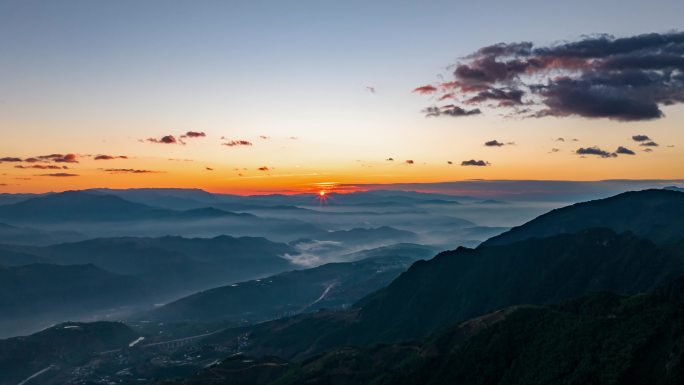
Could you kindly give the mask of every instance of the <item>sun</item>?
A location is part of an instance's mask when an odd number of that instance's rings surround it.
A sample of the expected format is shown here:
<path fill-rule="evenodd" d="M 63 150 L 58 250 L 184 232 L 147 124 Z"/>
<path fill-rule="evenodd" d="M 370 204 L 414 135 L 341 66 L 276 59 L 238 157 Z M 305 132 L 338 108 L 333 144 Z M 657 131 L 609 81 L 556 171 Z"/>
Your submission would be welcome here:
<path fill-rule="evenodd" d="M 322 190 L 321 191 L 320 190 L 318 194 L 320 197 L 324 197 L 326 194 L 326 192 Z"/>

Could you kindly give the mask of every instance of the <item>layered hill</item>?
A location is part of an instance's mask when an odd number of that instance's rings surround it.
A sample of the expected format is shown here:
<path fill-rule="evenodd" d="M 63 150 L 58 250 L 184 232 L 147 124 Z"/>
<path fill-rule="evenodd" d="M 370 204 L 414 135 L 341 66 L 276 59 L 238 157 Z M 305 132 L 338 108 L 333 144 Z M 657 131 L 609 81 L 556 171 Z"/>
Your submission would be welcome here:
<path fill-rule="evenodd" d="M 629 233 L 618 234 L 608 229 L 588 229 L 575 234 L 565 234 L 544 238 L 534 238 L 506 245 L 470 249 L 464 248 L 442 253 L 429 261 L 418 261 L 386 287 L 364 298 L 346 312 L 323 312 L 278 320 L 243 329 L 229 330 L 216 337 L 228 341 L 243 333 L 252 335 L 252 344 L 246 353 L 278 355 L 287 358 L 302 358 L 337 346 L 392 342 L 422 338 L 446 326 L 516 304 L 547 304 L 599 291 L 610 291 L 622 294 L 632 294 L 648 290 L 684 274 L 684 244 L 662 247 Z"/>
<path fill-rule="evenodd" d="M 0 267 L 0 330 L 3 336 L 32 331 L 50 324 L 51 320 L 63 317 L 75 318 L 123 305 L 138 304 L 151 298 L 147 287 L 141 280 L 131 277 L 110 273 L 91 264 L 62 266 L 46 264 L 31 264 L 17 267 Z"/>
<path fill-rule="evenodd" d="M 267 383 L 275 385 L 298 384 L 334 384 L 433 385 L 450 383 L 467 385 L 522 384 L 526 385 L 565 384 L 643 384 L 674 385 L 684 382 L 684 280 L 680 279 L 646 294 L 626 298 L 607 293 L 599 293 L 557 305 L 545 306 L 522 306 L 501 311 L 451 327 L 417 344 L 390 345 L 363 349 L 353 348 L 337 349 L 295 366 L 277 380 L 268 379 Z"/>
<path fill-rule="evenodd" d="M 623 193 L 609 198 L 580 203 L 550 211 L 520 226 L 515 227 L 505 233 L 495 236 L 484 242 L 481 246 L 495 246 L 518 241 L 533 237 L 542 237 L 564 233 L 571 233 L 590 228 L 597 227 L 611 228 L 617 232 L 630 231 L 637 235 L 651 240 L 657 243 L 668 243 L 675 242 L 684 237 L 684 192 L 664 189 L 660 190 L 647 190 Z"/>
<path fill-rule="evenodd" d="M 11 258 L 16 266 L 21 260 L 17 253 L 30 256 L 29 261 L 33 259 L 60 265 L 83 264 L 91 264 L 114 273 L 134 276 L 143 280 L 162 294 L 178 293 L 204 289 L 213 286 L 272 274 L 295 268 L 290 262 L 281 256 L 287 254 L 296 254 L 296 250 L 286 244 L 273 242 L 263 238 L 222 236 L 211 238 L 188 238 L 167 236 L 156 238 L 125 237 L 117 238 L 101 238 L 85 241 L 40 247 L 0 246 L 0 260 Z"/>
<path fill-rule="evenodd" d="M 235 323 L 246 322 L 257 322 L 308 311 L 324 308 L 339 308 L 349 306 L 364 296 L 385 286 L 417 260 L 432 257 L 434 250 L 425 246 L 406 244 L 401 244 L 354 253 L 349 258 L 352 262 L 326 264 L 313 268 L 288 272 L 255 280 L 215 288 L 197 293 L 170 303 L 142 317 L 148 320 L 168 322 L 190 322 L 201 323 L 223 321 Z"/>

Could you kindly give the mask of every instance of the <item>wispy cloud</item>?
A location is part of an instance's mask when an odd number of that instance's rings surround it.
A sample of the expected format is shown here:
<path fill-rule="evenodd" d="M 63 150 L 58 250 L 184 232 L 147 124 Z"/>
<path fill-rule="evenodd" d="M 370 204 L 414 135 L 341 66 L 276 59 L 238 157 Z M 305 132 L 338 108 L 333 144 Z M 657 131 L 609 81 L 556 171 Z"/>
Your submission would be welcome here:
<path fill-rule="evenodd" d="M 241 146 L 252 146 L 253 144 L 252 142 L 245 140 L 230 140 L 232 141 L 222 143 L 222 145 L 230 147 Z"/>

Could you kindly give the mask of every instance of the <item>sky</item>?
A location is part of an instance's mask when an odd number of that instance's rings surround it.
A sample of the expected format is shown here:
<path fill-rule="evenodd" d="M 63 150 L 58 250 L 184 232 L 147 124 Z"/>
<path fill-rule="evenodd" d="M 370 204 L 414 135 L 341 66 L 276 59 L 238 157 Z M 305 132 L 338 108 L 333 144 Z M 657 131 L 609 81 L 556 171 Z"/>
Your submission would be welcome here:
<path fill-rule="evenodd" d="M 99 187 L 190 187 L 228 193 L 296 192 L 366 184 L 437 182 L 473 179 L 578 180 L 627 179 L 676 179 L 684 177 L 684 97 L 681 41 L 683 1 L 487 1 L 208 1 L 0 0 L 0 192 L 38 192 Z M 673 44 L 645 47 L 616 56 L 568 57 L 566 48 L 607 34 L 628 39 L 652 32 Z M 626 74 L 625 57 L 633 55 L 663 58 L 647 70 L 648 82 L 639 93 L 625 80 L 616 86 L 616 73 Z M 526 69 L 496 78 L 474 77 L 489 59 L 500 62 L 515 60 L 526 63 Z M 507 54 L 496 56 L 481 48 L 504 42 Z M 484 92 L 505 92 L 475 105 L 473 97 Z M 588 81 L 601 93 L 578 98 Z M 554 63 L 530 69 L 529 64 L 540 57 Z M 512 51 L 518 42 L 529 42 L 534 48 Z M 525 90 L 522 102 L 506 92 Z M 456 81 L 459 87 L 445 90 L 441 85 Z M 501 107 L 503 99 L 515 105 Z"/>

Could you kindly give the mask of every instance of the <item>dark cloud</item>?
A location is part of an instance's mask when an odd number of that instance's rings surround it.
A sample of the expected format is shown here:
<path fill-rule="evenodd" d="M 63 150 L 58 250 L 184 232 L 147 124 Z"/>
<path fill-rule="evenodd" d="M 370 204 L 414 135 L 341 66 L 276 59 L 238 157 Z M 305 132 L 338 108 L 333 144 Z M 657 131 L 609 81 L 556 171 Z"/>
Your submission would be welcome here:
<path fill-rule="evenodd" d="M 231 140 L 231 141 L 224 143 L 222 143 L 222 145 L 231 147 L 238 146 L 250 146 L 254 145 L 250 142 L 246 140 Z"/>
<path fill-rule="evenodd" d="M 26 166 L 22 165 L 18 165 L 14 166 L 15 168 L 22 169 L 51 169 L 55 170 L 60 169 L 68 169 L 68 167 L 67 166 L 47 165 L 40 164 L 36 164 L 34 165 Z"/>
<path fill-rule="evenodd" d="M 128 157 L 123 155 L 117 156 L 108 155 L 100 154 L 101 155 L 96 155 L 94 158 L 94 160 L 105 160 L 124 159 L 128 159 Z"/>
<path fill-rule="evenodd" d="M 77 159 L 77 155 L 70 153 L 66 154 L 54 154 L 38 156 L 34 158 L 30 158 L 31 160 L 47 162 L 50 161 L 58 163 L 79 163 Z"/>
<path fill-rule="evenodd" d="M 426 117 L 433 117 L 446 116 L 457 117 L 473 115 L 477 115 L 481 113 L 481 109 L 477 108 L 469 110 L 464 109 L 461 107 L 453 105 L 447 105 L 439 107 L 434 106 L 426 108 L 423 112 L 426 114 Z"/>
<path fill-rule="evenodd" d="M 500 147 L 505 145 L 505 144 L 496 140 L 491 140 L 484 143 L 484 145 L 488 147 Z"/>
<path fill-rule="evenodd" d="M 647 148 L 642 151 L 647 152 L 651 152 L 654 150 L 650 148 Z"/>
<path fill-rule="evenodd" d="M 146 139 L 147 142 L 163 144 L 175 144 L 179 143 L 175 136 L 171 135 L 167 135 L 158 139 L 156 138 L 150 138 Z"/>
<path fill-rule="evenodd" d="M 261 171 L 267 171 L 271 170 L 268 168 L 270 167 L 264 166 L 260 167 L 256 170 Z"/>
<path fill-rule="evenodd" d="M 20 158 L 14 157 L 2 157 L 4 158 L 0 158 L 0 163 L 5 162 L 12 163 L 16 162 L 20 162 L 24 161 Z"/>
<path fill-rule="evenodd" d="M 453 81 L 442 83 L 440 89 L 430 85 L 417 88 L 413 91 L 425 94 L 441 92 L 454 98 L 454 90 L 460 91 L 456 99 L 468 104 L 477 104 L 494 101 L 500 102 L 487 107 L 514 109 L 506 115 L 517 114 L 529 117 L 555 116 L 559 117 L 574 116 L 589 118 L 603 118 L 621 121 L 634 121 L 656 119 L 663 117 L 661 106 L 684 103 L 684 32 L 654 33 L 621 38 L 604 35 L 585 37 L 577 41 L 539 47 L 529 42 L 507 44 L 502 43 L 482 48 L 472 54 L 465 57 L 453 67 Z M 435 113 L 427 116 L 439 116 L 447 114 Z M 519 105 L 525 105 L 526 109 L 518 109 Z"/>
<path fill-rule="evenodd" d="M 410 165 L 414 164 L 414 160 L 406 160 L 405 163 Z"/>
<path fill-rule="evenodd" d="M 560 142 L 565 142 L 565 139 L 562 137 L 557 138 L 555 141 Z"/>
<path fill-rule="evenodd" d="M 208 171 L 214 171 L 214 169 L 209 167 L 205 167 L 205 170 Z"/>
<path fill-rule="evenodd" d="M 644 142 L 640 144 L 640 146 L 649 147 L 657 147 L 659 146 L 656 142 L 652 141 L 647 141 L 649 142 Z"/>
<path fill-rule="evenodd" d="M 474 96 L 468 98 L 465 102 L 469 104 L 481 103 L 490 100 L 498 101 L 500 106 L 506 106 L 519 105 L 523 104 L 522 99 L 525 93 L 523 91 L 516 89 L 504 89 L 491 88 L 479 92 Z"/>
<path fill-rule="evenodd" d="M 447 161 L 447 164 L 451 165 L 454 163 L 451 161 Z"/>
<path fill-rule="evenodd" d="M 651 141 L 651 139 L 649 136 L 645 135 L 636 135 L 632 136 L 632 139 L 637 142 Z"/>
<path fill-rule="evenodd" d="M 551 153 L 555 153 L 560 151 L 561 150 L 557 148 L 553 148 L 548 152 Z"/>
<path fill-rule="evenodd" d="M 387 158 L 386 161 L 393 161 L 395 160 L 391 157 L 389 158 Z"/>
<path fill-rule="evenodd" d="M 159 173 L 159 171 L 146 170 L 140 169 L 136 169 L 116 168 L 112 168 L 108 169 L 103 169 L 103 171 L 110 173 L 125 173 L 138 174 Z"/>
<path fill-rule="evenodd" d="M 270 137 L 265 135 L 260 135 L 259 138 L 265 140 L 271 139 L 270 138 Z"/>
<path fill-rule="evenodd" d="M 611 153 L 603 150 L 596 146 L 592 146 L 594 147 L 580 148 L 576 150 L 576 154 L 581 155 L 591 155 L 598 156 L 602 158 L 606 158 L 617 157 L 617 153 Z"/>
<path fill-rule="evenodd" d="M 476 160 L 472 159 L 470 160 L 462 161 L 461 164 L 461 166 L 486 166 L 490 165 L 490 163 L 483 160 Z"/>
<path fill-rule="evenodd" d="M 372 86 L 366 86 L 366 90 L 370 93 L 375 94 L 376 92 L 376 88 Z"/>
<path fill-rule="evenodd" d="M 204 132 L 192 131 L 187 131 L 187 132 L 179 137 L 184 138 L 195 138 L 206 137 L 206 135 Z"/>
<path fill-rule="evenodd" d="M 633 151 L 625 147 L 621 146 L 619 146 L 615 152 L 617 154 L 631 155 L 635 155 L 637 154 Z"/>
<path fill-rule="evenodd" d="M 79 176 L 78 174 L 64 173 L 52 173 L 50 174 L 40 174 L 35 176 L 57 177 L 75 177 Z"/>

